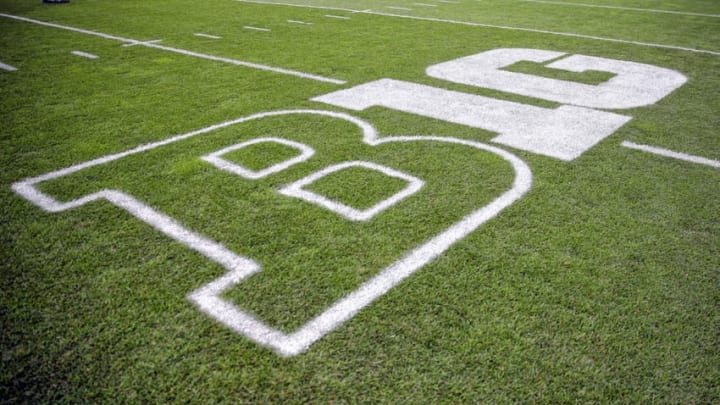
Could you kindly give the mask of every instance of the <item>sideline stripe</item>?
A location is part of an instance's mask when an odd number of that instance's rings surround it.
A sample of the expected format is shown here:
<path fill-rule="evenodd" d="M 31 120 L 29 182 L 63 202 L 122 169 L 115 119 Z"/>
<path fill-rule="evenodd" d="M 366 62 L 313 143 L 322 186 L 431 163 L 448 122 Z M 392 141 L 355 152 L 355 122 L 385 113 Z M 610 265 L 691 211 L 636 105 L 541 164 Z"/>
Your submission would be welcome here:
<path fill-rule="evenodd" d="M 697 16 L 713 18 L 720 18 L 720 15 L 716 14 L 710 14 L 678 11 L 655 9 L 641 8 L 631 7 L 615 6 L 568 2 L 555 1 L 539 0 L 517 0 L 519 1 L 546 4 L 570 6 L 594 8 L 613 9 L 617 10 L 634 11 L 656 13 L 674 14 L 678 15 Z"/>
<path fill-rule="evenodd" d="M 459 25 L 527 32 L 578 38 L 649 47 L 676 50 L 720 56 L 720 51 L 704 50 L 679 46 L 653 43 L 620 39 L 581 34 L 528 28 L 507 26 L 463 21 L 397 14 L 379 12 L 370 10 L 357 10 L 344 8 L 288 3 L 272 2 L 260 0 L 233 0 L 238 2 L 245 3 L 279 6 L 295 7 L 328 10 L 342 11 L 356 13 L 414 20 L 445 23 Z"/>
<path fill-rule="evenodd" d="M 236 65 L 260 70 L 267 71 L 323 82 L 341 85 L 346 83 L 346 81 L 287 69 L 216 56 L 161 45 L 113 35 L 48 22 L 2 13 L 0 13 L 0 17 L 3 17 L 33 24 L 76 32 L 122 42 L 129 44 L 134 44 L 151 48 L 182 54 L 188 56 Z"/>
<path fill-rule="evenodd" d="M 0 62 L 0 69 L 11 72 L 13 71 L 17 71 L 17 68 L 14 67 L 10 65 Z"/>
<path fill-rule="evenodd" d="M 100 58 L 96 55 L 89 53 L 81 51 L 72 51 L 71 54 L 82 57 L 90 59 L 97 59 Z"/>
<path fill-rule="evenodd" d="M 662 156 L 699 164 L 715 167 L 720 169 L 720 161 L 718 161 L 702 157 L 687 154 L 666 149 L 648 145 L 637 144 L 627 141 L 622 141 L 621 146 L 628 148 Z"/>

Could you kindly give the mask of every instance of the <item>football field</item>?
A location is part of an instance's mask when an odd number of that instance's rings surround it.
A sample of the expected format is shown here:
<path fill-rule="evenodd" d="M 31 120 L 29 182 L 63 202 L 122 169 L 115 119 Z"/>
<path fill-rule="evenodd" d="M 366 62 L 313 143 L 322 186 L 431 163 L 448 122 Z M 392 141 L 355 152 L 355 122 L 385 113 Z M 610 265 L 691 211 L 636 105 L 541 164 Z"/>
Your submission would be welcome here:
<path fill-rule="evenodd" d="M 0 0 L 0 352 L 0 402 L 183 403 L 720 403 L 720 3 L 713 0 L 74 0 L 66 4 L 45 4 L 40 0 Z"/>

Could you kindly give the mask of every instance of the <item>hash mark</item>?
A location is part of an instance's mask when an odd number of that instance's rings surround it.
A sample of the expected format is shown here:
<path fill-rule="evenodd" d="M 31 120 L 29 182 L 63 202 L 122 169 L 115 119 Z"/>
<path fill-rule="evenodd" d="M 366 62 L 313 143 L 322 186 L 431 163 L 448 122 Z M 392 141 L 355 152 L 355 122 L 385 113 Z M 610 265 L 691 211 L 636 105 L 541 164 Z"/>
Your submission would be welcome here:
<path fill-rule="evenodd" d="M 78 56 L 84 57 L 90 59 L 97 59 L 100 58 L 96 55 L 90 53 L 79 51 L 72 51 L 71 54 Z"/>

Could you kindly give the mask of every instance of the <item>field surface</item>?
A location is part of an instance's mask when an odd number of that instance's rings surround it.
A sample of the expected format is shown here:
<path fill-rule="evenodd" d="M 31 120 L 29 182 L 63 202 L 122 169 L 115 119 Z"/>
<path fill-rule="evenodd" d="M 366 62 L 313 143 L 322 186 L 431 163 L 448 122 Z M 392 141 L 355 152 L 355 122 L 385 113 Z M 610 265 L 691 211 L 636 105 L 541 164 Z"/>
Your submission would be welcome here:
<path fill-rule="evenodd" d="M 720 403 L 720 3 L 714 0 L 264 0 L 77 0 L 58 6 L 36 0 L 0 0 L 0 394 L 0 402 L 261 403 Z"/>

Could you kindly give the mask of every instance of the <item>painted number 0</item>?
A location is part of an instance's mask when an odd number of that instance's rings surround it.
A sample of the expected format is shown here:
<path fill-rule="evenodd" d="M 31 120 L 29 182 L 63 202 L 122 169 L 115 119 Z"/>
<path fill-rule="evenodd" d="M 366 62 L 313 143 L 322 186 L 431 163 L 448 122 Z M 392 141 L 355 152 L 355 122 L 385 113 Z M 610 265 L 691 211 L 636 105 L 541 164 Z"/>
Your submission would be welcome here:
<path fill-rule="evenodd" d="M 429 76 L 456 83 L 497 90 L 564 104 L 556 108 L 545 108 L 391 79 L 382 79 L 314 98 L 313 100 L 359 111 L 375 105 L 499 133 L 492 141 L 519 149 L 568 161 L 576 158 L 629 121 L 632 117 L 596 109 L 625 109 L 654 104 L 686 82 L 686 77 L 675 71 L 646 64 L 580 55 L 568 56 L 564 53 L 544 50 L 506 48 L 492 50 L 430 66 L 426 71 Z M 501 70 L 519 61 L 546 62 L 553 61 L 545 67 L 575 72 L 591 70 L 614 73 L 615 77 L 597 86 Z"/>

